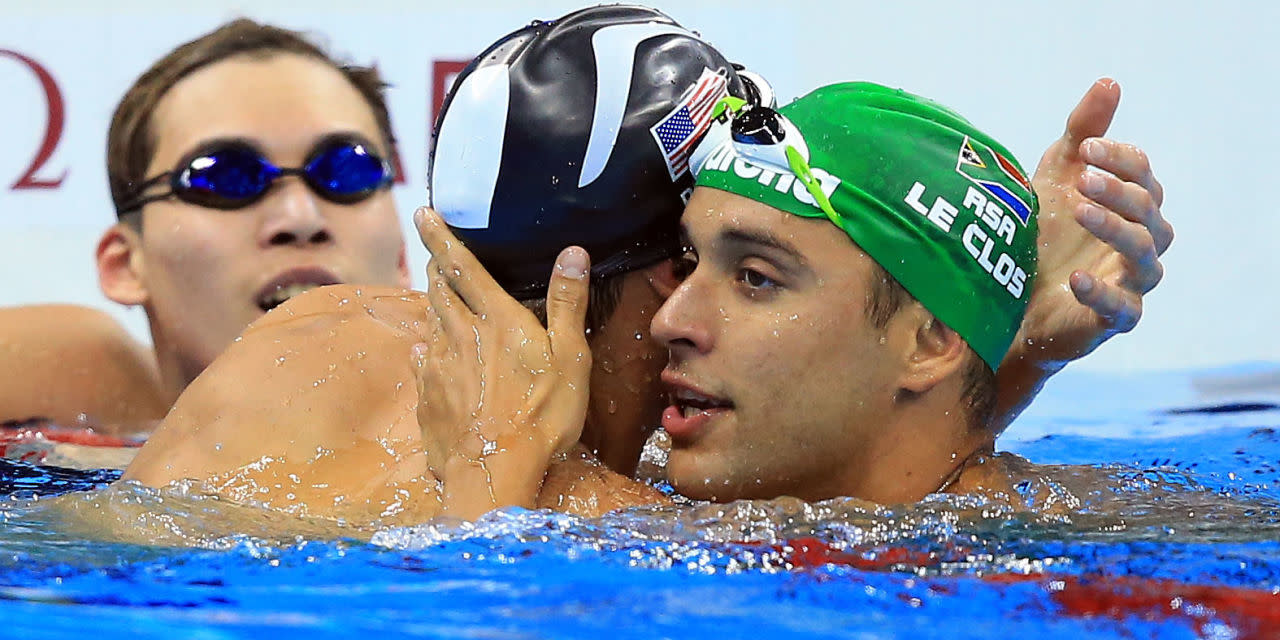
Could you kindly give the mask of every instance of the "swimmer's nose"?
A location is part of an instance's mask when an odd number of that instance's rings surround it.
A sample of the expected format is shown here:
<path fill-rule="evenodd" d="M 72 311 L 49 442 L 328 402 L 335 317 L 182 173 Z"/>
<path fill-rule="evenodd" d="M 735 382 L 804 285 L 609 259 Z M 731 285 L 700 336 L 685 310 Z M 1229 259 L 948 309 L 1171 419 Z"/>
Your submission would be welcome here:
<path fill-rule="evenodd" d="M 704 307 L 709 297 L 697 291 L 695 278 L 691 277 L 682 282 L 656 313 L 651 323 L 651 333 L 654 338 L 667 346 L 674 353 L 678 351 L 689 351 L 704 353 L 710 350 L 713 345 L 713 336 L 709 328 Z"/>
<path fill-rule="evenodd" d="M 276 183 L 261 205 L 264 217 L 259 236 L 261 246 L 281 246 L 290 245 L 301 246 L 325 244 L 333 241 L 333 234 L 322 204 L 319 199 L 302 180 L 294 176 L 286 176 Z"/>

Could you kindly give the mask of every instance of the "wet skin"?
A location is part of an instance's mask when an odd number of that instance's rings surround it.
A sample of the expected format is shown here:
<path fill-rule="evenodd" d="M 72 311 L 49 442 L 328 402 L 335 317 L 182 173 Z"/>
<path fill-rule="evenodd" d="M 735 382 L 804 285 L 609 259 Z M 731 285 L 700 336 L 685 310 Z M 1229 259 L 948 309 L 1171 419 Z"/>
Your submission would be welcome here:
<path fill-rule="evenodd" d="M 254 502 L 296 514 L 345 519 L 353 523 L 406 524 L 426 520 L 440 512 L 441 498 L 435 476 L 429 470 L 416 417 L 418 391 L 408 355 L 414 345 L 430 338 L 425 314 L 426 294 L 393 288 L 338 285 L 316 289 L 295 297 L 256 322 L 191 385 L 122 477 L 156 487 L 184 478 L 202 479 L 203 490 L 240 502 Z M 537 505 L 589 515 L 660 498 L 652 489 L 615 474 L 579 451 L 552 469 Z"/>

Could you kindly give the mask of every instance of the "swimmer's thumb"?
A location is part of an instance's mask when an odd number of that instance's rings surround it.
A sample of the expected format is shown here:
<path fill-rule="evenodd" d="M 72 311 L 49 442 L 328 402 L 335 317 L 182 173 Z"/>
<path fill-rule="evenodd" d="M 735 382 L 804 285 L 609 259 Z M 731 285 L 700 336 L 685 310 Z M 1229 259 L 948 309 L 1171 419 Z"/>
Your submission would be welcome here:
<path fill-rule="evenodd" d="M 579 372 L 585 378 L 590 372 L 590 355 L 586 339 L 585 324 L 590 266 L 589 256 L 584 249 L 575 246 L 564 249 L 558 257 L 549 284 L 547 298 L 547 308 L 548 330 L 553 352 L 567 372 Z"/>
<path fill-rule="evenodd" d="M 413 345 L 411 349 L 411 365 L 415 375 L 417 387 L 420 397 L 422 394 L 426 383 L 426 379 L 430 374 L 427 364 L 427 360 L 430 356 L 430 345 L 424 342 L 420 342 Z"/>

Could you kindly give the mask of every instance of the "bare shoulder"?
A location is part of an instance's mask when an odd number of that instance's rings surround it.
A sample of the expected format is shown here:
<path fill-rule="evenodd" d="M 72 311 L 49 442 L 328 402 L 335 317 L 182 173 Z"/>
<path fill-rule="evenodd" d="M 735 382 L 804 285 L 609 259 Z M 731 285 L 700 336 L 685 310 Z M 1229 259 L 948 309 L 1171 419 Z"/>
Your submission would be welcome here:
<path fill-rule="evenodd" d="M 168 407 L 160 391 L 158 372 L 153 352 L 134 337 L 108 313 L 94 308 L 66 303 L 0 308 L 0 334 L 5 337 L 0 349 L 0 368 L 22 374 L 11 376 L 0 392 L 0 421 L 38 417 L 69 425 L 84 421 L 106 432 L 128 431 L 162 416 Z"/>
<path fill-rule="evenodd" d="M 617 509 L 646 505 L 665 504 L 671 502 L 668 498 L 648 484 L 614 472 L 579 445 L 565 460 L 555 462 L 549 467 L 537 504 L 538 508 L 546 508 L 587 517 L 595 517 Z"/>
<path fill-rule="evenodd" d="M 422 339 L 425 296 L 407 290 L 373 287 L 334 286 L 318 288 L 294 298 L 255 322 L 187 388 L 157 431 L 123 476 L 155 487 L 184 478 L 208 483 L 212 490 L 235 500 L 249 499 L 319 516 L 359 517 L 365 510 L 377 515 L 403 501 L 399 495 L 426 496 L 427 476 L 415 419 L 416 389 L 410 365 L 410 347 Z"/>
<path fill-rule="evenodd" d="M 341 284 L 316 288 L 294 297 L 250 325 L 242 335 L 246 336 L 283 325 L 297 325 L 320 317 L 330 320 L 339 320 L 357 318 L 370 318 L 391 328 L 397 326 L 405 330 L 417 332 L 417 324 L 424 316 L 423 311 L 428 303 L 426 294 L 412 290 L 383 286 L 365 286 Z"/>

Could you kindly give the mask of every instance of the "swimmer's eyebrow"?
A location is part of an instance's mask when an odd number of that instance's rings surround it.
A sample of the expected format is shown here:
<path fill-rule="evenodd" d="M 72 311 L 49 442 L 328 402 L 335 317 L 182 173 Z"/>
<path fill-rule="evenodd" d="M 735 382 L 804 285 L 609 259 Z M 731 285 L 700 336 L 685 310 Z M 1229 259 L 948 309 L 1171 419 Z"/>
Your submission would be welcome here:
<path fill-rule="evenodd" d="M 243 145 L 252 149 L 261 154 L 263 150 L 260 144 L 255 140 L 247 137 L 237 136 L 218 136 L 210 138 L 202 139 L 188 146 L 188 150 L 184 154 L 185 157 L 198 152 L 202 153 L 207 152 L 216 148 L 235 145 Z"/>
<path fill-rule="evenodd" d="M 748 245 L 768 247 L 784 254 L 802 266 L 807 266 L 807 261 L 804 254 L 793 245 L 767 232 L 751 229 L 736 228 L 721 232 L 720 241 L 730 245 Z"/>
<path fill-rule="evenodd" d="M 200 140 L 188 147 L 187 155 L 200 151 L 205 151 L 213 148 L 238 144 L 247 146 L 267 158 L 268 154 L 260 139 L 243 136 L 217 136 Z M 372 147 L 382 157 L 389 160 L 389 156 L 382 143 L 370 139 L 362 133 L 353 129 L 338 129 L 322 134 L 314 140 L 307 152 L 309 154 L 326 141 L 334 139 L 350 139 Z"/>

